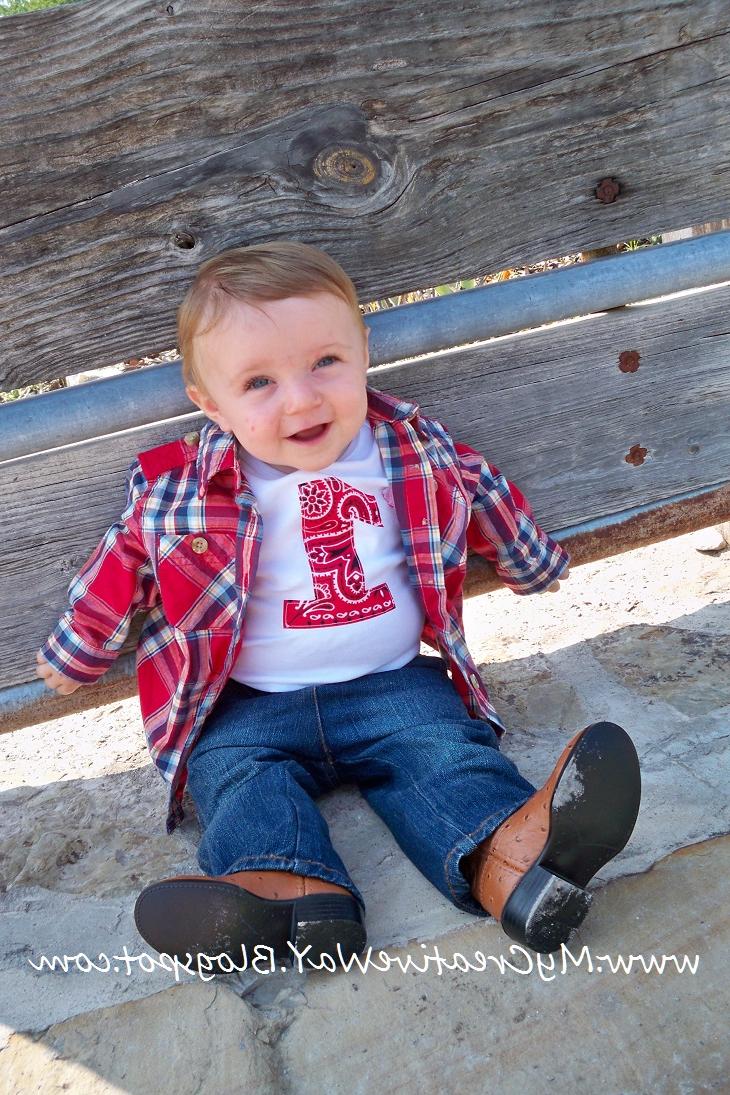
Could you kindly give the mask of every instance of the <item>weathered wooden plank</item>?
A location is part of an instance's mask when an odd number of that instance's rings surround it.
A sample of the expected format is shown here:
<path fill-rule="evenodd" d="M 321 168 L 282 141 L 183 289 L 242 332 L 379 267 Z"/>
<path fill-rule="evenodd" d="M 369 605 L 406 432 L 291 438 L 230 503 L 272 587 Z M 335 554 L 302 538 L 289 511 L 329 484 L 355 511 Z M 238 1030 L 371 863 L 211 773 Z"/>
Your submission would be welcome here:
<path fill-rule="evenodd" d="M 725 521 L 730 515 L 730 483 L 722 487 L 676 502 L 662 505 L 648 512 L 613 521 L 594 531 L 560 535 L 560 540 L 570 553 L 572 567 L 643 546 Z M 10 732 L 21 727 L 107 704 L 136 693 L 137 686 L 134 655 L 131 650 L 143 618 L 138 616 L 132 626 L 126 651 L 93 687 L 80 689 L 69 696 L 59 696 L 45 688 L 38 680 L 13 688 L 0 688 L 0 733 Z M 501 584 L 491 564 L 471 552 L 463 596 L 469 597 L 499 588 Z M 730 532 L 730 521 L 720 526 L 726 531 L 725 539 Z"/>
<path fill-rule="evenodd" d="M 730 371 L 727 366 L 730 333 L 728 323 L 730 288 L 726 286 L 618 310 L 370 372 L 372 386 L 418 401 L 424 412 L 442 420 L 456 437 L 479 448 L 527 493 L 543 526 L 553 531 L 722 483 L 730 479 Z M 62 611 L 68 582 L 123 506 L 123 472 L 136 452 L 199 427 L 202 415 L 191 416 L 0 464 L 0 493 L 5 502 L 0 520 L 3 556 L 0 605 L 6 626 L 1 685 L 17 684 L 32 679 L 32 654 Z"/>
<path fill-rule="evenodd" d="M 730 479 L 730 371 L 728 367 L 730 287 L 724 286 L 702 292 L 682 294 L 653 303 L 634 305 L 422 359 L 394 369 L 375 372 L 377 386 L 386 391 L 417 393 L 424 413 L 440 418 L 449 428 L 509 470 L 533 500 L 547 529 L 559 529 L 681 493 L 718 485 Z"/>
<path fill-rule="evenodd" d="M 728 215 L 727 169 L 730 134 L 728 91 L 730 12 L 724 0 L 671 0 L 659 8 L 648 0 L 543 4 L 537 0 L 469 0 L 455 8 L 435 0 L 384 7 L 370 0 L 281 5 L 272 0 L 156 4 L 149 0 L 93 0 L 0 23 L 0 50 L 5 98 L 0 127 L 0 173 L 2 177 L 0 315 L 4 337 L 0 390 L 174 345 L 174 309 L 199 262 L 227 245 L 283 236 L 307 240 L 328 250 L 351 272 L 363 300 Z M 597 183 L 609 176 L 621 184 L 618 199 L 607 205 L 596 198 Z"/>

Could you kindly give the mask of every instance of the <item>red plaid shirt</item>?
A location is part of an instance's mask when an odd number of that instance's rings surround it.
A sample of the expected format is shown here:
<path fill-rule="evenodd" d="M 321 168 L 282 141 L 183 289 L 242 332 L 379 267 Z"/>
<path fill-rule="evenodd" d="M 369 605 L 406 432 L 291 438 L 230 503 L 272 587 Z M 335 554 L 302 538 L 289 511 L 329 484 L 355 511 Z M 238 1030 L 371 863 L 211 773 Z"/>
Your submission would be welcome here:
<path fill-rule="evenodd" d="M 69 585 L 70 606 L 40 650 L 55 670 L 79 682 L 91 684 L 109 668 L 123 645 L 135 612 L 147 611 L 136 652 L 141 711 L 151 757 L 170 788 L 167 830 L 171 833 L 184 816 L 182 800 L 187 778 L 187 759 L 231 671 L 245 634 L 246 603 L 255 578 L 263 527 L 251 489 L 240 468 L 234 436 L 210 422 L 197 434 L 141 453 L 128 471 L 126 508 Z M 466 645 L 462 618 L 462 594 L 468 547 L 492 561 L 502 581 L 518 595 L 542 591 L 558 578 L 570 560 L 564 549 L 537 526 L 523 494 L 475 450 L 454 442 L 441 423 L 420 415 L 418 407 L 368 388 L 368 416 L 392 489 L 411 581 L 421 594 L 426 618 L 422 640 L 443 655 L 469 715 L 491 721 L 500 735 L 504 729 Z"/>

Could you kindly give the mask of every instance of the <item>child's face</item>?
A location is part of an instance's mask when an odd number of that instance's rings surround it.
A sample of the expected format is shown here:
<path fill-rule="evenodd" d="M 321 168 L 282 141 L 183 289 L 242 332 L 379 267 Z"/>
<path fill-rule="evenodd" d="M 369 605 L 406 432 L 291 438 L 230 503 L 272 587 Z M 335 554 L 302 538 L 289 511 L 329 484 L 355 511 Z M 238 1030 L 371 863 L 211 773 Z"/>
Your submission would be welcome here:
<path fill-rule="evenodd" d="M 318 471 L 336 461 L 359 432 L 367 413 L 366 374 L 369 362 L 367 337 L 346 302 L 334 293 L 319 292 L 311 296 L 298 296 L 252 305 L 232 300 L 218 323 L 196 339 L 196 349 L 207 394 L 192 386 L 186 389 L 189 398 L 225 431 L 232 432 L 247 452 L 261 460 L 288 470 Z"/>

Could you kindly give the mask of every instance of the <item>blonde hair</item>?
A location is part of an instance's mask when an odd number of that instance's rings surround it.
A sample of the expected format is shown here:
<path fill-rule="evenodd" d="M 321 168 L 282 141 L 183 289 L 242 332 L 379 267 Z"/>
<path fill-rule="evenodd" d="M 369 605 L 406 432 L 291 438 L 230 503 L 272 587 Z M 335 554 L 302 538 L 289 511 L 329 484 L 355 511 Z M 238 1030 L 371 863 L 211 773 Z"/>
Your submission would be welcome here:
<path fill-rule="evenodd" d="M 356 290 L 350 278 L 336 261 L 318 248 L 294 241 L 272 241 L 267 243 L 236 247 L 223 252 L 202 264 L 177 313 L 178 347 L 183 359 L 183 378 L 186 385 L 193 385 L 205 392 L 205 385 L 194 349 L 194 338 L 211 328 L 220 318 L 231 299 L 249 303 L 278 300 L 297 295 L 304 296 L 320 292 L 329 292 L 339 296 L 350 306 L 360 322 L 364 334 L 367 329 L 359 308 Z"/>

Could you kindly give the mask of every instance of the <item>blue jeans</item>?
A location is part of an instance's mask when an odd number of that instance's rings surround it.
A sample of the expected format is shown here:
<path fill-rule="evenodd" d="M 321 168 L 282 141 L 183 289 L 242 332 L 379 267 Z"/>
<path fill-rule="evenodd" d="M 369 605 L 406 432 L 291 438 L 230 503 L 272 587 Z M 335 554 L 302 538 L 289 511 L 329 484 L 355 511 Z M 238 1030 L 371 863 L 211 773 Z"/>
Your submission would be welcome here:
<path fill-rule="evenodd" d="M 534 793 L 535 788 L 520 775 L 514 764 L 499 752 L 497 736 L 490 723 L 470 718 L 439 657 L 419 655 L 401 669 L 371 674 L 356 679 L 277 693 L 263 692 L 229 679 L 210 715 L 188 761 L 188 785 L 203 831 L 197 860 L 207 875 L 222 875 L 243 870 L 282 870 L 315 877 L 348 888 L 364 907 L 364 901 L 331 843 L 326 824 L 313 800 L 342 783 L 355 783 L 371 807 L 386 823 L 403 851 L 438 890 L 461 909 L 484 916 L 458 866 L 461 858 L 471 852 Z"/>

